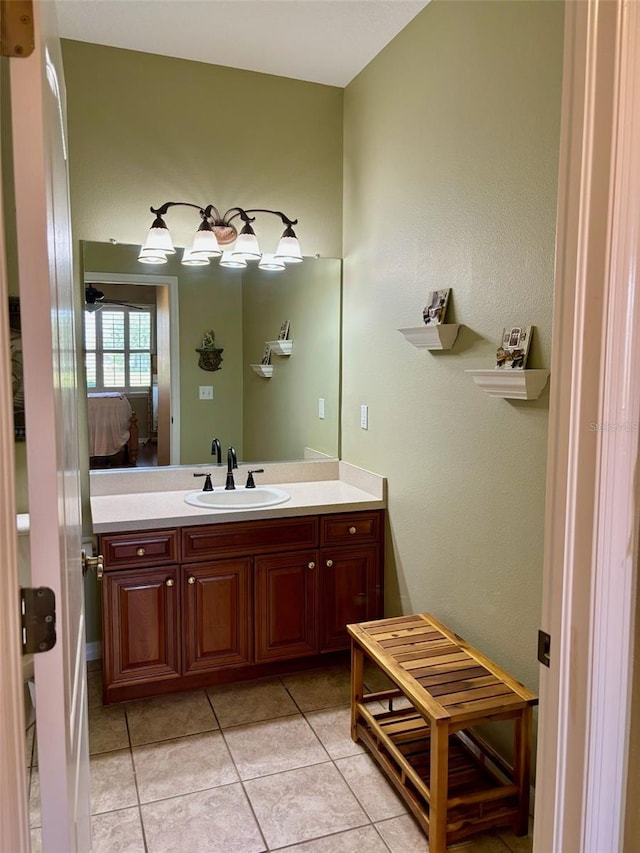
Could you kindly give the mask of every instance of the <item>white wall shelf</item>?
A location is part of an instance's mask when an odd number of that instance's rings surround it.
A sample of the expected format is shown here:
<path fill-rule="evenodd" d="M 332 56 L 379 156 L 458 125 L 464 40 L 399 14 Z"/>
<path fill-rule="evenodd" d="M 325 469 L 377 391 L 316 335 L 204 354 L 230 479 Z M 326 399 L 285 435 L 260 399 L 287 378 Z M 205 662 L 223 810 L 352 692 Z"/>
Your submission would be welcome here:
<path fill-rule="evenodd" d="M 487 370 L 466 370 L 472 377 L 476 384 L 491 396 L 512 399 L 532 400 L 539 398 L 546 384 L 551 371 L 544 369 L 489 369 Z"/>
<path fill-rule="evenodd" d="M 293 340 L 277 340 L 275 341 L 268 341 L 267 344 L 270 348 L 272 352 L 282 356 L 289 356 L 292 352 Z"/>
<path fill-rule="evenodd" d="M 255 373 L 265 378 L 270 378 L 273 374 L 273 365 L 255 364 L 250 364 L 251 367 Z"/>
<path fill-rule="evenodd" d="M 424 348 L 432 350 L 446 350 L 452 348 L 457 337 L 460 328 L 460 324 L 441 324 L 437 325 L 425 325 L 417 327 L 398 329 L 405 337 L 408 341 L 418 348 Z"/>

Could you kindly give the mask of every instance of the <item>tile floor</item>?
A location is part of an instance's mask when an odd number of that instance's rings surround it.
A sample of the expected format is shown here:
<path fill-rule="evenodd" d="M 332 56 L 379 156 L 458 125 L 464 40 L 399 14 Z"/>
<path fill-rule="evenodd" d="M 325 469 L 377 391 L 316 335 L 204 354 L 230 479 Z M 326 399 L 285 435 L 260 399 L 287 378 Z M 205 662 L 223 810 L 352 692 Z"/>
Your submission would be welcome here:
<path fill-rule="evenodd" d="M 257 853 L 276 850 L 288 853 L 427 853 L 427 840 L 370 757 L 349 736 L 349 673 L 347 665 L 103 707 L 101 700 L 100 670 L 89 664 L 89 720 L 94 853 Z M 531 853 L 531 838 L 518 839 L 508 832 L 486 834 L 456 848 L 463 853 Z M 27 733 L 33 851 L 40 851 L 37 750 L 31 726 Z"/>

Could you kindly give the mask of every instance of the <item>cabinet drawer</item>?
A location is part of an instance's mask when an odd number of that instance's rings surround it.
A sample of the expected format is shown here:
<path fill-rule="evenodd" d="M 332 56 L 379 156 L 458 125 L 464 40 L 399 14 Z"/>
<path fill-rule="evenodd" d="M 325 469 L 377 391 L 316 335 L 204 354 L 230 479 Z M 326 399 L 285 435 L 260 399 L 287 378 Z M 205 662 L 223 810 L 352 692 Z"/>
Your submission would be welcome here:
<path fill-rule="evenodd" d="M 186 528 L 182 528 L 182 544 L 183 562 L 190 562 L 219 557 L 272 553 L 281 551 L 316 548 L 318 540 L 318 520 L 316 516 L 309 516 L 273 521 L 254 521 Z"/>
<path fill-rule="evenodd" d="M 179 540 L 178 531 L 174 529 L 136 533 L 104 535 L 100 537 L 100 546 L 104 559 L 106 570 L 130 567 L 154 566 L 179 562 Z"/>
<path fill-rule="evenodd" d="M 340 545 L 346 545 L 377 542 L 381 539 L 382 525 L 382 512 L 360 512 L 329 515 L 321 518 L 321 546 Z"/>

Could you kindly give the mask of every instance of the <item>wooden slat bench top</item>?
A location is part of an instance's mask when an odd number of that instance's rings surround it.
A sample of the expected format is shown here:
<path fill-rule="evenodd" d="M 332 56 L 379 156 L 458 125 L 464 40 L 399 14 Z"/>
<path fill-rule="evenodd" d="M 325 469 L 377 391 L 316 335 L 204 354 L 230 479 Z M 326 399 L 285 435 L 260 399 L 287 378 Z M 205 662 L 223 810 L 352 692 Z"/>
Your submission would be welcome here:
<path fill-rule="evenodd" d="M 390 618 L 348 626 L 350 635 L 366 653 L 402 690 L 412 704 L 432 722 L 461 722 L 492 714 L 509 713 L 537 703 L 537 697 L 523 685 L 431 615 L 423 614 Z"/>

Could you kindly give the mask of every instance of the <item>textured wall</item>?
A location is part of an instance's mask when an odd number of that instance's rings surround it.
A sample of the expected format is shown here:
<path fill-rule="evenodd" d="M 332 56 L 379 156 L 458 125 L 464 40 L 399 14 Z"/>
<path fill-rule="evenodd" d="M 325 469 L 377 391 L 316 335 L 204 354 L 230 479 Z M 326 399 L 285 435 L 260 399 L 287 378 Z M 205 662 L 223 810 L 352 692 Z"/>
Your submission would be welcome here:
<path fill-rule="evenodd" d="M 537 685 L 536 634 L 539 624 L 548 403 L 548 389 L 537 402 L 512 402 L 486 397 L 464 370 L 492 366 L 503 326 L 532 323 L 535 327 L 530 367 L 549 367 L 561 81 L 563 5 L 555 2 L 442 2 L 435 0 L 345 89 L 344 304 L 342 458 L 388 476 L 387 612 L 432 611 L 533 688 Z M 447 321 L 465 324 L 453 352 L 434 353 L 414 348 L 396 329 L 419 325 L 429 290 L 452 287 L 452 300 Z M 359 429 L 360 403 L 369 404 L 369 431 Z"/>

